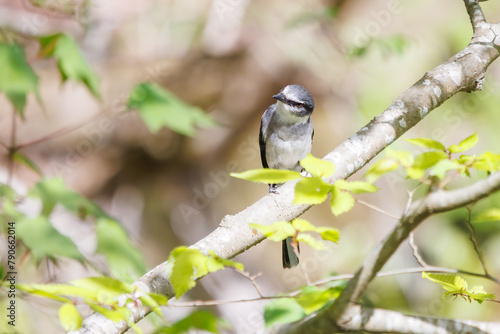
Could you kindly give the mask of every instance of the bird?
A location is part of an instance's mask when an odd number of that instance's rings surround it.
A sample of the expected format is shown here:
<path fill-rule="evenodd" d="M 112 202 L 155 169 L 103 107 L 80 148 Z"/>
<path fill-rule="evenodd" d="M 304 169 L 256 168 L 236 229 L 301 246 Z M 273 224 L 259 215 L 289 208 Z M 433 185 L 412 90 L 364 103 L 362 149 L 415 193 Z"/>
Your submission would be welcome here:
<path fill-rule="evenodd" d="M 277 94 L 272 97 L 278 101 L 268 107 L 262 116 L 261 121 L 259 137 L 259 143 L 263 168 L 269 168 L 301 172 L 303 169 L 300 164 L 300 160 L 306 157 L 311 151 L 314 130 L 311 115 L 314 109 L 314 102 L 312 96 L 303 86 L 293 84 L 285 87 Z M 283 268 L 291 268 L 298 265 L 299 259 L 292 246 L 292 238 L 289 237 L 282 241 L 282 260 Z M 279 185 L 275 184 L 269 184 L 269 193 L 276 193 Z M 297 252 L 300 251 L 297 244 Z"/>

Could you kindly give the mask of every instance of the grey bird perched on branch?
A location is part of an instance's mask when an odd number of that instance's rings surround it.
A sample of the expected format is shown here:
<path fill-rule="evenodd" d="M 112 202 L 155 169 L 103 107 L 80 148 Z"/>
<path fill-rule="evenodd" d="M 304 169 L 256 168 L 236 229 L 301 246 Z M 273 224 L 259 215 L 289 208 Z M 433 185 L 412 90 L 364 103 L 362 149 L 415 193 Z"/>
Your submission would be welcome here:
<path fill-rule="evenodd" d="M 306 157 L 311 150 L 312 142 L 314 131 L 311 117 L 314 107 L 314 102 L 312 97 L 308 91 L 303 87 L 299 85 L 288 85 L 277 94 L 272 97 L 278 101 L 269 107 L 264 113 L 261 119 L 259 139 L 262 163 L 264 168 L 285 169 L 301 172 L 302 168 L 299 161 Z M 298 264 L 299 259 L 292 246 L 292 238 L 289 237 L 282 242 L 282 254 L 283 268 L 289 268 L 294 267 Z M 276 192 L 277 184 L 269 184 L 269 192 Z M 300 251 L 297 244 L 297 252 Z"/>

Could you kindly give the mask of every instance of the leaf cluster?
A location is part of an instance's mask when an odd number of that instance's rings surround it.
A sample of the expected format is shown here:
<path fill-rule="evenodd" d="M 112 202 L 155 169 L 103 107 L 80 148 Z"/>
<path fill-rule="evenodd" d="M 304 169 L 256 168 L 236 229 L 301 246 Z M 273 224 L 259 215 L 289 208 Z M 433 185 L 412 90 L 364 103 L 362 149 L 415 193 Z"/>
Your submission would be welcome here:
<path fill-rule="evenodd" d="M 443 296 L 443 298 L 451 295 L 456 297 L 461 296 L 465 300 L 471 302 L 474 300 L 480 304 L 486 300 L 493 300 L 495 296 L 486 292 L 483 286 L 475 286 L 471 288 L 468 287 L 468 283 L 461 277 L 455 274 L 438 274 L 423 272 L 422 277 L 439 284 L 447 291 Z"/>
<path fill-rule="evenodd" d="M 161 313 L 159 307 L 167 304 L 167 297 L 153 293 L 145 293 L 121 281 L 107 277 L 89 277 L 69 282 L 72 284 L 17 284 L 16 287 L 21 291 L 37 296 L 52 299 L 64 303 L 59 309 L 59 318 L 63 328 L 67 331 L 77 330 L 81 327 L 82 321 L 82 317 L 73 300 L 83 300 L 92 310 L 100 313 L 109 319 L 116 322 L 121 321 L 125 321 L 138 332 L 141 332 L 130 319 L 130 310 L 126 307 L 128 303 L 140 304 L 150 308 L 161 317 Z"/>
<path fill-rule="evenodd" d="M 369 168 L 365 175 L 366 179 L 370 182 L 374 182 L 383 175 L 400 167 L 403 168 L 408 178 L 423 181 L 433 178 L 437 178 L 440 182 L 445 181 L 448 176 L 456 176 L 460 175 L 471 176 L 471 172 L 474 170 L 490 173 L 500 170 L 500 154 L 496 154 L 491 152 L 486 152 L 479 155 L 468 155 L 462 154 L 457 157 L 457 154 L 470 149 L 476 145 L 478 141 L 478 135 L 476 133 L 461 141 L 459 144 L 454 144 L 446 148 L 441 142 L 427 138 L 405 139 L 411 144 L 424 148 L 429 150 L 413 156 L 410 152 L 400 151 L 388 150 L 386 157 L 380 160 Z"/>

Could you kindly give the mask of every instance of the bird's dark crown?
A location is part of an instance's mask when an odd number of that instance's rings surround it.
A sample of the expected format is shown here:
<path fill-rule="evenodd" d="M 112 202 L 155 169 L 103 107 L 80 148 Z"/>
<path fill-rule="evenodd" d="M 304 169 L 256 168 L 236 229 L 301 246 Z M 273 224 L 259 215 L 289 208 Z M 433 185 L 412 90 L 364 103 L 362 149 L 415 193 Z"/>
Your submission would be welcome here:
<path fill-rule="evenodd" d="M 297 85 L 289 85 L 282 89 L 280 93 L 272 97 L 278 100 L 285 104 L 300 108 L 300 107 L 304 107 L 305 110 L 310 113 L 314 110 L 314 101 L 311 95 L 303 86 Z"/>

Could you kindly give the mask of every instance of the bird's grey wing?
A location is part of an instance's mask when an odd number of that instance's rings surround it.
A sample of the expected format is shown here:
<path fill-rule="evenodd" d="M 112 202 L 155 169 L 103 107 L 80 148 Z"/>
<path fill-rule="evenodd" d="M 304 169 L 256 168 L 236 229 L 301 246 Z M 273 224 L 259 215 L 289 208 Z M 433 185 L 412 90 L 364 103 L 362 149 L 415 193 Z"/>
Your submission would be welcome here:
<path fill-rule="evenodd" d="M 266 155 L 266 135 L 268 126 L 273 113 L 276 107 L 274 103 L 265 111 L 261 119 L 260 131 L 259 134 L 259 143 L 260 147 L 261 157 L 262 164 L 264 168 L 268 168 L 269 167 L 267 162 Z"/>

